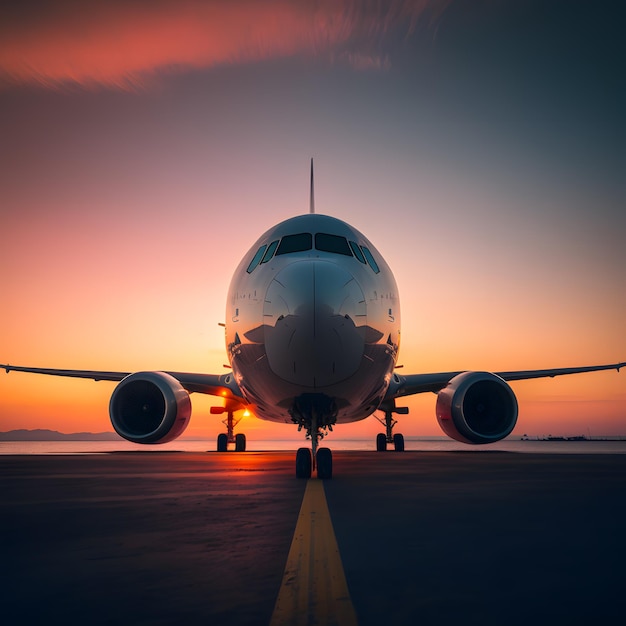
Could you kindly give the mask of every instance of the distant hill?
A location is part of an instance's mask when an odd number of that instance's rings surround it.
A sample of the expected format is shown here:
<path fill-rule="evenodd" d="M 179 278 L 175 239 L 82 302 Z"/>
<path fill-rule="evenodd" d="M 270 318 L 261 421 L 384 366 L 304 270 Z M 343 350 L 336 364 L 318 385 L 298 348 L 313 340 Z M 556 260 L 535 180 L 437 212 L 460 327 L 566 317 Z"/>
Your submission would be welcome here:
<path fill-rule="evenodd" d="M 123 439 L 114 432 L 109 432 L 93 433 L 89 432 L 73 433 L 63 433 L 56 431 L 44 429 L 27 430 L 25 429 L 19 429 L 6 432 L 0 432 L 0 441 L 119 441 Z"/>

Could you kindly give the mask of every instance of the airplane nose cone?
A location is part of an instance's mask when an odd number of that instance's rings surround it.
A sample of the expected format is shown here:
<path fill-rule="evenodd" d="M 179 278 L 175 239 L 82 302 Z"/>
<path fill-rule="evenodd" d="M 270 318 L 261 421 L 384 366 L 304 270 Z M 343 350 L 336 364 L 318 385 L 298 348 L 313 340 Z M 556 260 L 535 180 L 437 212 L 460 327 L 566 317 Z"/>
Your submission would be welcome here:
<path fill-rule="evenodd" d="M 326 261 L 303 261 L 290 264 L 278 273 L 268 288 L 264 304 L 265 344 L 269 365 L 274 373 L 289 382 L 302 386 L 314 388 L 329 386 L 350 377 L 357 371 L 364 351 L 366 319 L 366 302 L 360 286 L 349 272 L 334 263 Z"/>

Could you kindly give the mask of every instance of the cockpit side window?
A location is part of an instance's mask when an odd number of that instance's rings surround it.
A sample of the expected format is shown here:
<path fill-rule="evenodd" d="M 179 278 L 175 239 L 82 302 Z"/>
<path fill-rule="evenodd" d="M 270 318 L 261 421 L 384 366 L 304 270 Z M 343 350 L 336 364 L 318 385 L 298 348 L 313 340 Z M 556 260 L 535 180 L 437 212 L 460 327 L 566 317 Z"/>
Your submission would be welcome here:
<path fill-rule="evenodd" d="M 380 269 L 368 248 L 364 246 L 362 246 L 362 250 L 368 262 L 372 269 L 376 274 L 380 272 Z"/>
<path fill-rule="evenodd" d="M 257 266 L 260 262 L 263 257 L 267 247 L 267 245 L 262 245 L 256 252 L 247 269 L 247 273 L 251 273 Z"/>
<path fill-rule="evenodd" d="M 351 250 L 345 237 L 323 233 L 317 233 L 315 236 L 315 248 L 318 250 L 349 256 L 353 256 Z"/>
<path fill-rule="evenodd" d="M 270 244 L 261 261 L 261 264 L 267 263 L 272 257 L 278 245 L 278 240 L 275 240 Z"/>
<path fill-rule="evenodd" d="M 357 243 L 353 241 L 349 241 L 349 244 L 357 260 L 363 264 L 366 264 L 366 260 L 360 248 Z"/>
<path fill-rule="evenodd" d="M 276 256 L 285 254 L 311 250 L 312 248 L 312 235 L 309 233 L 299 233 L 301 234 L 288 235 L 284 236 L 281 240 L 277 250 L 276 251 Z"/>

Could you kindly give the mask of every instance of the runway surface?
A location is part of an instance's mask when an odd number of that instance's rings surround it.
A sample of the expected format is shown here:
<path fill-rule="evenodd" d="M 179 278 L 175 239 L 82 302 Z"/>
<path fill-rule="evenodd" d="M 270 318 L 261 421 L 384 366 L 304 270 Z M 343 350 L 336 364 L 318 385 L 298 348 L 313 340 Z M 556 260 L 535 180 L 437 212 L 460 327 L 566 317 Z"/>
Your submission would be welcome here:
<path fill-rule="evenodd" d="M 626 579 L 626 455 L 563 455 L 492 452 L 387 453 L 336 451 L 333 480 L 324 482 L 322 490 L 294 477 L 294 452 L 213 453 L 118 453 L 97 455 L 0 457 L 0 547 L 2 556 L 1 619 L 5 624 L 267 624 L 289 619 L 275 612 L 285 581 L 305 580 L 292 559 L 294 537 L 301 534 L 307 547 L 294 551 L 311 550 L 306 560 L 316 588 L 325 589 L 319 578 L 344 572 L 349 598 L 358 624 L 583 624 L 622 620 L 626 610 L 623 590 Z M 333 561 L 331 545 L 320 549 L 311 530 L 301 530 L 303 510 L 325 536 L 329 534 L 319 516 L 326 503 L 339 557 Z M 325 591 L 310 595 L 306 623 L 341 623 L 349 613 L 320 613 Z"/>

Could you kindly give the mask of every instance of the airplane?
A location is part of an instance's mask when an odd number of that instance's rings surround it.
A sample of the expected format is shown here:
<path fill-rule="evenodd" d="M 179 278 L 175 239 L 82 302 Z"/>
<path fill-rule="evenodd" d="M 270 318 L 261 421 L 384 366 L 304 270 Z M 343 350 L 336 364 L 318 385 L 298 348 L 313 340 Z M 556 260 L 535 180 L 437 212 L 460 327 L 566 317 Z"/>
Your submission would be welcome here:
<path fill-rule="evenodd" d="M 212 394 L 223 399 L 223 406 L 211 407 L 211 414 L 226 413 L 226 431 L 217 437 L 217 452 L 226 452 L 230 443 L 241 453 L 246 449 L 245 434 L 234 434 L 237 411 L 245 410 L 264 420 L 297 425 L 311 442 L 311 447 L 300 447 L 296 454 L 296 477 L 310 478 L 314 470 L 320 479 L 332 479 L 332 451 L 318 444 L 337 424 L 359 421 L 380 411 L 382 417 L 374 415 L 386 428 L 376 439 L 376 450 L 382 452 L 391 444 L 397 452 L 405 450 L 403 434 L 393 432 L 397 414 L 408 414 L 408 408 L 396 406 L 398 398 L 425 392 L 436 392 L 436 417 L 445 435 L 468 444 L 491 444 L 511 434 L 518 417 L 518 401 L 508 382 L 603 370 L 620 370 L 626 363 L 567 368 L 503 372 L 461 371 L 401 375 L 396 370 L 400 341 L 400 301 L 393 273 L 373 244 L 360 232 L 344 221 L 315 212 L 312 159 L 309 213 L 290 218 L 268 229 L 243 257 L 232 278 L 226 304 L 225 340 L 231 371 L 223 375 L 164 371 L 120 372 L 55 369 L 0 365 L 7 372 L 14 371 L 118 382 L 110 398 L 109 413 L 114 430 L 127 441 L 143 444 L 165 443 L 181 436 L 191 418 L 190 393 Z"/>

